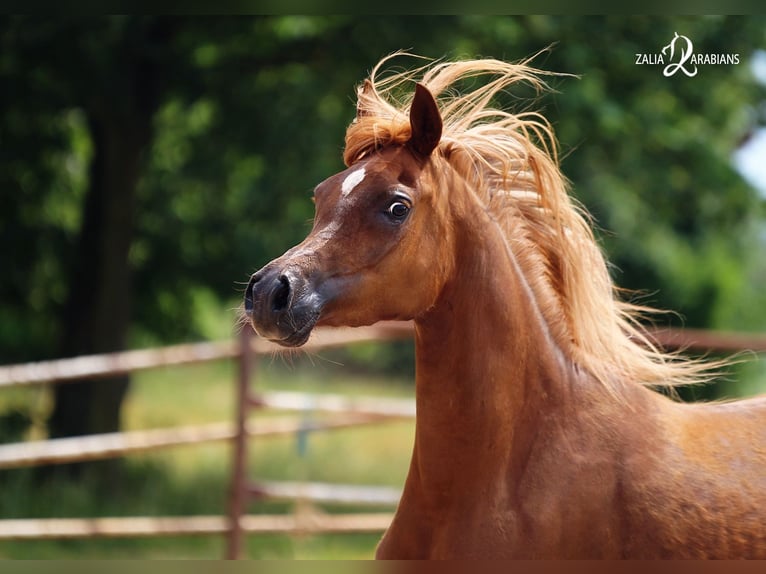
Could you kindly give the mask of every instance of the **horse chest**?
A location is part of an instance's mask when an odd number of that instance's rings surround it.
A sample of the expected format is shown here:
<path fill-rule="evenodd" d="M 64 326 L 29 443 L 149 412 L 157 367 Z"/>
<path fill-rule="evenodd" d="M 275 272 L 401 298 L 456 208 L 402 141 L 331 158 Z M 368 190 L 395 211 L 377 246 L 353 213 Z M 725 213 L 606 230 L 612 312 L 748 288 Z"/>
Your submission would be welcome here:
<path fill-rule="evenodd" d="M 545 456 L 533 457 L 523 472 L 507 467 L 500 472 L 487 472 L 485 468 L 475 467 L 473 472 L 461 472 L 461 480 L 439 490 L 418 475 L 411 477 L 395 520 L 381 545 L 379 556 L 411 556 L 423 558 L 487 558 L 603 557 L 617 554 L 616 544 L 620 522 L 612 510 L 615 496 L 614 480 L 595 455 L 588 465 L 576 458 L 558 457 L 550 453 Z"/>

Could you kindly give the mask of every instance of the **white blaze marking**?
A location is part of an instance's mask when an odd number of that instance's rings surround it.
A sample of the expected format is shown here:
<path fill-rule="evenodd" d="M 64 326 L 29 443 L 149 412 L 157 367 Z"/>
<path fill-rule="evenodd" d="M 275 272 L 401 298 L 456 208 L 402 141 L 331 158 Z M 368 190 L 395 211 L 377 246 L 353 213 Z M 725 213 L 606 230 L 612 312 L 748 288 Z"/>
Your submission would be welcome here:
<path fill-rule="evenodd" d="M 361 167 L 347 176 L 344 180 L 341 186 L 342 196 L 344 198 L 360 184 L 363 180 L 366 174 L 364 167 Z"/>

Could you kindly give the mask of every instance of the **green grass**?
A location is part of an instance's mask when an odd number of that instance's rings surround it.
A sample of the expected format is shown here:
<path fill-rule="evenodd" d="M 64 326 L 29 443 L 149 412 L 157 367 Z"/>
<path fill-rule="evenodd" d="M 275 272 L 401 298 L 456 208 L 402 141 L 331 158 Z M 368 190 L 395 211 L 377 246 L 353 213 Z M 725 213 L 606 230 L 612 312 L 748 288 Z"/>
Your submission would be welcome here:
<path fill-rule="evenodd" d="M 104 485 L 87 478 L 73 482 L 59 479 L 40 481 L 32 468 L 0 473 L 0 518 L 223 514 L 225 508 L 231 461 L 230 446 L 221 442 L 160 450 L 124 458 L 119 479 Z M 248 469 L 251 477 L 272 480 L 303 480 L 402 487 L 406 475 L 413 439 L 414 423 L 408 420 L 387 422 L 373 426 L 309 433 L 303 453 L 295 435 L 251 440 Z M 125 429 L 158 428 L 232 420 L 236 364 L 225 361 L 147 371 L 135 375 L 123 412 Z M 203 536 L 43 541 L 0 541 L 0 558 L 75 559 L 121 559 L 220 558 L 224 551 L 224 536 Z M 412 380 L 365 375 L 320 356 L 297 356 L 287 361 L 279 357 L 260 359 L 253 382 L 254 389 L 272 389 L 373 396 L 413 396 Z M 351 559 L 371 557 L 380 534 L 306 536 L 254 535 L 247 538 L 246 557 L 263 559 Z M 0 411 L 14 406 L 28 411 L 35 422 L 26 437 L 40 438 L 50 399 L 45 390 L 29 388 L 0 394 Z M 253 502 L 248 511 L 255 513 L 291 513 L 291 502 Z M 368 509 L 335 507 L 322 509 L 328 512 L 354 512 Z M 273 416 L 268 411 L 255 416 Z"/>

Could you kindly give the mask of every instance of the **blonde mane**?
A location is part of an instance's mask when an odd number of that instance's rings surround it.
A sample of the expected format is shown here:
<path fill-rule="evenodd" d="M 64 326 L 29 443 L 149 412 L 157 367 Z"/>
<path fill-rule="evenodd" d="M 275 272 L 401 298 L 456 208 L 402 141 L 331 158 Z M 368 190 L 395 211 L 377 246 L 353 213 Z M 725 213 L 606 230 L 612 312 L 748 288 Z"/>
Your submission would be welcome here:
<path fill-rule="evenodd" d="M 710 364 L 688 360 L 661 351 L 654 345 L 639 321 L 652 309 L 624 301 L 612 281 L 606 261 L 594 237 L 588 213 L 569 196 L 567 182 L 559 169 L 557 143 L 550 124 L 540 114 L 531 112 L 515 114 L 491 107 L 492 101 L 515 84 L 526 83 L 539 90 L 547 87 L 542 79 L 548 73 L 529 67 L 529 61 L 513 64 L 491 59 L 433 63 L 407 71 L 391 72 L 380 78 L 380 71 L 395 54 L 381 60 L 358 90 L 357 118 L 347 129 L 344 160 L 349 166 L 381 147 L 405 143 L 410 137 L 409 110 L 415 80 L 425 86 L 436 97 L 444 124 L 442 139 L 432 157 L 437 169 L 452 169 L 464 179 L 500 225 L 557 344 L 571 360 L 603 383 L 612 386 L 626 380 L 653 385 L 674 385 L 698 382 L 709 379 Z"/>

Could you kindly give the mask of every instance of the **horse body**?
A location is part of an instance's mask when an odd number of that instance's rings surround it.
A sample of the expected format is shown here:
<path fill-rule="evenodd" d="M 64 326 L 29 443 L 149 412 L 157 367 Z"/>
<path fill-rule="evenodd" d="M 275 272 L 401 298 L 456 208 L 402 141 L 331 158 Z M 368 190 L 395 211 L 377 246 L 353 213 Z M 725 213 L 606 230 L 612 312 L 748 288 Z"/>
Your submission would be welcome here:
<path fill-rule="evenodd" d="M 405 122 L 399 110 L 381 102 L 372 80 L 361 87 L 357 121 L 349 127 L 345 159 L 350 168 L 317 186 L 315 226 L 305 241 L 251 276 L 244 305 L 258 333 L 287 346 L 301 346 L 316 325 L 363 325 L 390 318 L 416 321 L 416 430 L 411 465 L 397 512 L 378 549 L 378 558 L 575 558 L 766 557 L 766 399 L 708 405 L 681 405 L 639 383 L 695 381 L 703 367 L 678 361 L 654 349 L 633 322 L 635 308 L 616 301 L 603 259 L 581 214 L 571 206 L 549 158 L 524 138 L 542 126 L 507 114 L 486 125 L 488 99 L 518 76 L 529 80 L 529 70 L 493 62 L 442 64 L 424 78 L 431 91 L 446 91 L 455 80 L 488 70 L 502 74 L 488 92 L 476 91 L 446 107 L 444 133 L 441 112 L 430 90 L 418 84 Z"/>
<path fill-rule="evenodd" d="M 766 462 L 766 401 L 700 406 L 681 405 L 641 386 L 622 384 L 616 396 L 569 362 L 554 346 L 522 276 L 508 277 L 517 268 L 499 240 L 494 243 L 485 239 L 465 261 L 495 270 L 489 283 L 465 264 L 433 309 L 416 322 L 417 374 L 417 424 L 412 464 L 397 515 L 378 550 L 377 557 L 444 558 L 468 557 L 547 558 L 637 558 L 756 556 L 766 547 L 766 529 L 762 514 L 766 504 L 766 474 L 753 476 L 752 469 Z M 743 424 L 741 413 L 748 412 L 748 425 Z"/>

